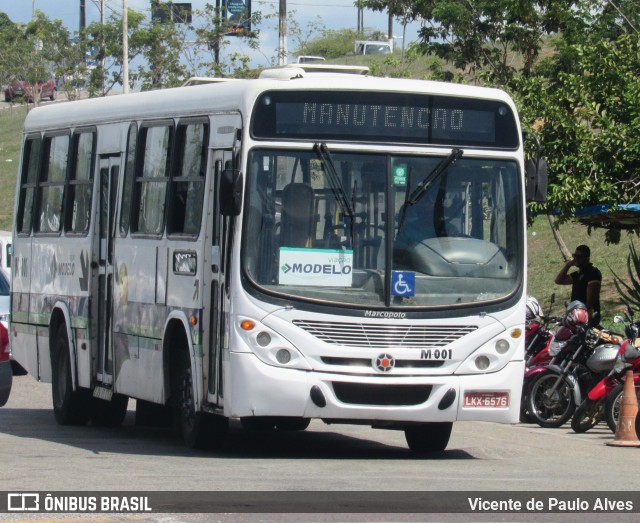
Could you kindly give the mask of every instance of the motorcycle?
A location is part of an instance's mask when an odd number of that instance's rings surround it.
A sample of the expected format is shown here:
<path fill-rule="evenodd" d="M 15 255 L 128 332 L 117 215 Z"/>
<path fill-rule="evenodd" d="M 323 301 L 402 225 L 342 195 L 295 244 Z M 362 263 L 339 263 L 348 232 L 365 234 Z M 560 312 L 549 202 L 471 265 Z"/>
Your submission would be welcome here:
<path fill-rule="evenodd" d="M 560 319 L 550 316 L 545 318 L 537 301 L 532 297 L 527 298 L 527 312 L 525 330 L 525 373 L 523 385 L 521 404 L 520 421 L 524 423 L 532 423 L 533 420 L 528 411 L 527 406 L 527 398 L 531 382 L 533 378 L 539 371 L 545 365 L 551 361 L 551 357 L 549 353 L 549 347 L 555 335 L 549 326 L 558 323 Z M 550 303 L 553 304 L 554 295 Z"/>
<path fill-rule="evenodd" d="M 602 344 L 599 330 L 593 328 L 594 319 L 590 322 L 585 305 L 577 300 L 569 304 L 563 316 L 563 327 L 559 330 L 550 346 L 549 351 L 553 358 L 552 362 L 539 370 L 531 382 L 527 399 L 527 407 L 534 422 L 545 428 L 559 427 L 568 421 L 582 402 L 582 398 L 585 392 L 601 379 L 604 372 L 608 372 L 613 366 L 619 347 L 610 343 Z"/>
<path fill-rule="evenodd" d="M 577 409 L 572 419 L 571 425 L 573 430 L 578 433 L 585 432 L 593 427 L 604 417 L 610 429 L 615 432 L 617 428 L 617 422 L 624 385 L 626 371 L 632 369 L 633 373 L 636 392 L 640 394 L 640 351 L 635 345 L 638 339 L 638 333 L 640 329 L 640 322 L 634 322 L 629 311 L 624 331 L 626 339 L 618 339 L 620 347 L 613 367 L 609 373 L 589 391 L 587 397 Z M 614 319 L 615 323 L 625 323 L 625 318 L 617 315 Z"/>

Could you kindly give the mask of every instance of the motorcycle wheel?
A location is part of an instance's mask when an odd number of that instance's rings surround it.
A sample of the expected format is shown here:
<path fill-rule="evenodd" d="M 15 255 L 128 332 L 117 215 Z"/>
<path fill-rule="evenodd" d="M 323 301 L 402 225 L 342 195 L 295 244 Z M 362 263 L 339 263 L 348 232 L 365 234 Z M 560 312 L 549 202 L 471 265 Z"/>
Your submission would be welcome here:
<path fill-rule="evenodd" d="M 620 384 L 615 387 L 607 397 L 605 408 L 605 416 L 607 424 L 611 431 L 615 433 L 617 429 L 617 421 L 619 416 L 621 399 L 623 390 L 623 384 Z"/>
<path fill-rule="evenodd" d="M 533 418 L 534 422 L 545 428 L 556 428 L 561 426 L 567 422 L 573 414 L 576 408 L 571 385 L 564 378 L 560 378 L 561 381 L 555 391 L 551 395 L 551 391 L 560 375 L 550 371 L 538 375 L 532 383 L 528 397 L 528 409 Z"/>
<path fill-rule="evenodd" d="M 520 414 L 520 423 L 535 423 L 535 419 L 531 414 L 528 407 L 528 397 L 530 389 L 530 384 L 525 381 L 523 388 L 521 399 Z"/>
<path fill-rule="evenodd" d="M 605 418 L 610 429 L 614 434 L 617 429 L 617 423 L 620 412 L 624 383 L 621 383 L 613 389 L 607 397 L 605 408 Z M 636 387 L 637 398 L 640 400 L 640 388 Z M 636 431 L 637 429 L 637 417 L 636 419 Z"/>
<path fill-rule="evenodd" d="M 571 427 L 575 433 L 583 433 L 589 430 L 599 423 L 604 418 L 604 398 L 595 401 L 588 398 L 586 398 L 576 410 L 571 421 Z"/>

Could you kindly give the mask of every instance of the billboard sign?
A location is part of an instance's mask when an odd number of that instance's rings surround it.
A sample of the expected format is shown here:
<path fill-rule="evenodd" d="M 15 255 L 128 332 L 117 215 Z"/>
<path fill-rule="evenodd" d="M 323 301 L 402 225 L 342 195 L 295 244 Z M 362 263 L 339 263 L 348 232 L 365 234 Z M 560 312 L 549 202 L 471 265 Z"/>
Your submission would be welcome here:
<path fill-rule="evenodd" d="M 241 36 L 245 35 L 251 31 L 251 0 L 222 0 L 223 17 L 225 21 L 226 28 L 225 35 L 230 36 Z"/>

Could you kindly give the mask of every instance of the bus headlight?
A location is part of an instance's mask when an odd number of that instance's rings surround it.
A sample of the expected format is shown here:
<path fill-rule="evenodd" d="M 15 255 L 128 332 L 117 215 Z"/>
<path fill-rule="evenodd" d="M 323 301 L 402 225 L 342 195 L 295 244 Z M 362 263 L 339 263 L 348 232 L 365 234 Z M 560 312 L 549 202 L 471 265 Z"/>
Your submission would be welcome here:
<path fill-rule="evenodd" d="M 487 342 L 480 347 L 466 358 L 459 366 L 456 370 L 454 374 L 476 374 L 501 371 L 508 364 L 517 353 L 517 349 L 521 346 L 522 340 L 522 330 L 515 328 Z"/>
<path fill-rule="evenodd" d="M 480 355 L 482 356 L 478 356 L 475 360 L 475 364 L 476 366 L 479 370 L 484 371 L 488 369 L 490 365 L 490 361 L 488 357 L 484 355 Z"/>
<path fill-rule="evenodd" d="M 260 360 L 267 364 L 282 367 L 306 370 L 312 369 L 300 352 L 286 339 L 277 332 L 258 321 L 250 318 L 243 318 L 235 324 L 239 327 L 236 330 L 249 348 Z"/>

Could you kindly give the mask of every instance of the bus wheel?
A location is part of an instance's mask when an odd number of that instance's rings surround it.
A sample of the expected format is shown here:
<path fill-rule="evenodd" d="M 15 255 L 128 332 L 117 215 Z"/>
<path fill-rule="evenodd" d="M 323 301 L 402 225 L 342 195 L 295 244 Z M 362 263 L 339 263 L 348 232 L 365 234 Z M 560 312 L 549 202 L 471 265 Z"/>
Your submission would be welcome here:
<path fill-rule="evenodd" d="M 442 422 L 440 423 L 428 423 L 405 428 L 405 438 L 410 449 L 414 452 L 418 453 L 439 452 L 445 450 L 450 438 L 453 422 Z"/>
<path fill-rule="evenodd" d="M 52 356 L 52 395 L 54 414 L 57 422 L 62 425 L 85 425 L 88 421 L 90 416 L 91 396 L 89 390 L 79 388 L 74 392 L 72 382 L 69 349 L 69 343 L 65 324 L 59 327 L 54 344 L 54 348 Z"/>
<path fill-rule="evenodd" d="M 188 356 L 183 352 L 178 375 L 176 395 L 177 423 L 185 445 L 190 448 L 201 449 L 209 449 L 220 448 L 224 443 L 228 430 L 228 419 L 222 416 L 218 416 L 203 412 L 196 412 L 193 391 L 193 380 L 191 366 Z"/>
<path fill-rule="evenodd" d="M 276 427 L 280 430 L 287 431 L 303 431 L 308 427 L 310 423 L 310 419 L 308 418 L 284 417 L 286 418 L 279 418 L 276 423 Z"/>
<path fill-rule="evenodd" d="M 104 427 L 116 427 L 121 425 L 126 415 L 129 397 L 119 394 L 114 394 L 110 402 L 99 398 L 92 398 L 91 411 L 91 421 L 93 425 Z"/>

